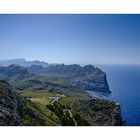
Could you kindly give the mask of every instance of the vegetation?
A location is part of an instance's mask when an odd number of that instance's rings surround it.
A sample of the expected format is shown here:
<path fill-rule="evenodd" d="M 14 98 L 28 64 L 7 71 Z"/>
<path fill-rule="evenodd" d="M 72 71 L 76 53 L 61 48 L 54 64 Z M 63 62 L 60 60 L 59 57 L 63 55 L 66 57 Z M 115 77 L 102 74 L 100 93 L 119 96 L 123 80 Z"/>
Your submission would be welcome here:
<path fill-rule="evenodd" d="M 8 67 L 0 67 L 0 76 L 7 80 L 12 85 L 13 89 L 11 87 L 8 83 L 3 80 L 0 81 L 0 107 L 2 114 L 2 118 L 0 122 L 0 125 L 10 125 L 39 126 L 61 126 L 59 125 L 68 126 L 73 126 L 106 125 L 121 125 L 122 121 L 120 115 L 120 107 L 115 102 L 99 99 L 92 100 L 86 91 L 79 87 L 80 83 L 76 82 L 75 84 L 72 80 L 80 81 L 83 79 L 81 86 L 82 88 L 85 82 L 86 88 L 88 84 L 89 86 L 91 81 L 96 86 L 97 82 L 101 87 L 102 91 L 104 89 L 104 85 L 105 75 L 102 71 L 92 66 L 86 66 L 83 68 L 77 65 L 67 66 L 63 65 L 59 65 L 55 67 L 51 67 L 48 69 L 48 74 L 44 73 L 39 74 L 35 75 L 30 73 L 26 68 L 18 66 L 12 65 Z M 39 73 L 40 66 L 38 66 L 34 72 Z M 95 84 L 93 80 L 97 80 Z M 99 83 L 98 79 L 102 80 Z M 45 69 L 41 67 L 42 71 Z M 59 69 L 57 72 L 55 68 Z M 105 89 L 108 90 L 108 87 Z M 78 83 L 78 87 L 76 84 Z M 5 118 L 7 119 L 5 122 Z M 83 76 L 86 75 L 86 77 Z"/>
<path fill-rule="evenodd" d="M 119 110 L 119 106 L 115 103 L 112 101 L 98 99 L 94 100 L 83 100 L 72 97 L 69 97 L 62 95 L 54 93 L 51 93 L 43 91 L 44 92 L 36 93 L 32 92 L 27 93 L 23 93 L 23 96 L 28 98 L 29 99 L 37 106 L 41 109 L 40 112 L 44 114 L 57 125 L 72 126 L 78 125 L 79 126 L 99 125 L 121 125 L 121 120 Z M 57 100 L 52 104 L 52 101 L 56 99 L 59 99 Z M 72 113 L 72 118 L 71 116 Z"/>

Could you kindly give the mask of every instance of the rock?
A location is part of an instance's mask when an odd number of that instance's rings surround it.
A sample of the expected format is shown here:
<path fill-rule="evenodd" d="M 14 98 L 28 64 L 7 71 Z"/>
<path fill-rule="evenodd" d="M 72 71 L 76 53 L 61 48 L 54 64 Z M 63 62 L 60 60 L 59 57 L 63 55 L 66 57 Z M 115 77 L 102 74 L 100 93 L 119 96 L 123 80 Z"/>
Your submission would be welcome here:
<path fill-rule="evenodd" d="M 42 65 L 32 65 L 29 67 L 27 67 L 27 68 L 15 65 L 11 65 L 7 67 L 0 67 L 0 77 L 9 81 L 11 85 L 17 85 L 14 87 L 18 87 L 20 84 L 21 79 L 23 81 L 27 79 L 42 75 L 48 77 L 55 77 L 61 79 L 68 80 L 71 84 L 71 85 L 81 89 L 84 90 L 90 90 L 100 92 L 105 92 L 110 93 L 110 90 L 107 81 L 106 75 L 103 71 L 98 68 L 93 67 L 95 66 L 90 65 L 84 66 L 86 67 L 80 67 L 82 66 L 75 64 L 71 65 L 67 65 L 61 64 L 63 65 L 51 65 L 47 67 L 43 67 Z"/>
<path fill-rule="evenodd" d="M 30 68 L 28 68 L 29 70 L 35 74 L 38 74 L 55 77 L 71 81 L 72 85 L 79 88 L 86 90 L 89 90 L 101 92 L 105 92 L 110 93 L 110 90 L 107 81 L 106 75 L 103 71 L 98 68 L 93 67 L 95 66 L 89 65 L 82 67 L 79 65 L 73 64 L 75 65 L 67 65 L 61 64 L 63 65 L 52 65 L 46 68 L 41 69 L 43 68 L 38 69 L 38 72 L 36 72 Z"/>
<path fill-rule="evenodd" d="M 17 107 L 15 94 L 13 93 L 11 88 L 9 84 L 6 82 L 2 80 L 0 82 L 0 110 L 1 110 L 0 114 L 1 112 L 0 116 L 1 120 L 0 118 L 0 125 L 20 125 L 21 123 L 21 119 L 17 112 Z"/>
<path fill-rule="evenodd" d="M 117 104 L 113 101 L 106 100 L 102 99 L 92 99 L 94 100 L 85 101 L 87 100 L 82 100 L 80 101 L 80 105 L 78 109 L 79 112 L 83 114 L 85 119 L 88 120 L 89 123 L 93 126 L 120 126 L 124 125 L 124 121 L 122 121 L 120 107 L 120 105 L 115 105 Z"/>
<path fill-rule="evenodd" d="M 36 112 L 35 113 L 36 107 L 33 103 L 26 99 L 17 95 L 16 94 L 12 89 L 10 85 L 6 82 L 2 80 L 0 80 L 0 126 L 14 126 L 31 125 L 45 125 L 44 121 L 41 116 L 38 112 Z"/>

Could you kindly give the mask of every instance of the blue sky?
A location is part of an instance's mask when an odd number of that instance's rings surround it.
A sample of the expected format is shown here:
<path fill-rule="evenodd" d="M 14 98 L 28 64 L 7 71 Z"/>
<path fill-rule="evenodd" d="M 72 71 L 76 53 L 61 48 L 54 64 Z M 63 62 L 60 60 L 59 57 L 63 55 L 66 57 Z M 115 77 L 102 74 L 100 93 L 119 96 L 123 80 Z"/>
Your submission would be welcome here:
<path fill-rule="evenodd" d="M 28 60 L 41 60 L 46 61 L 50 63 L 63 63 L 70 64 L 74 63 L 83 64 L 140 64 L 140 15 L 0 15 L 0 59 L 24 58 Z"/>

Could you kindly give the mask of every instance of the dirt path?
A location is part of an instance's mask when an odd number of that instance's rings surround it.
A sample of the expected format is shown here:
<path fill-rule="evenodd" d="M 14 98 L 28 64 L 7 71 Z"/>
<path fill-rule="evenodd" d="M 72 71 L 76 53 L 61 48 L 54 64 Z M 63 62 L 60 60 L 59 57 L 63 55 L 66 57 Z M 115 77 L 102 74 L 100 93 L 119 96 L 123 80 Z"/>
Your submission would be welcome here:
<path fill-rule="evenodd" d="M 75 118 L 74 118 L 72 113 L 71 110 L 67 109 L 64 109 L 63 112 L 68 112 L 70 116 L 71 119 L 72 117 L 73 122 L 74 120 L 75 126 L 77 126 L 77 122 L 76 122 Z"/>

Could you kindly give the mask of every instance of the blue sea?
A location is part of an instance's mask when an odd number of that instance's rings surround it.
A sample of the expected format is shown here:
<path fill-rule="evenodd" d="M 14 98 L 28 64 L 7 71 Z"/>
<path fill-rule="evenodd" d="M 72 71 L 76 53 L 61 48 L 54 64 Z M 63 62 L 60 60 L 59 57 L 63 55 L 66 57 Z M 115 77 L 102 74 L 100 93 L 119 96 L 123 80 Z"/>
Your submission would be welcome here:
<path fill-rule="evenodd" d="M 125 120 L 127 126 L 140 126 L 140 64 L 139 66 L 137 65 L 100 65 L 96 67 L 98 67 L 102 69 L 107 74 L 107 78 L 109 86 L 112 92 L 111 94 L 105 94 L 106 97 L 112 100 L 114 100 L 120 103 L 121 107 L 121 112 L 123 120 Z"/>

